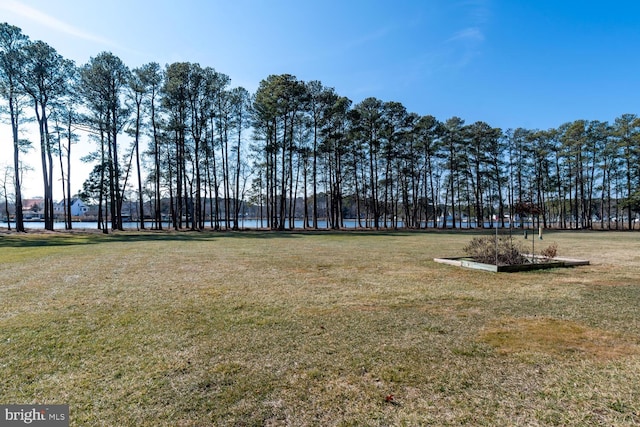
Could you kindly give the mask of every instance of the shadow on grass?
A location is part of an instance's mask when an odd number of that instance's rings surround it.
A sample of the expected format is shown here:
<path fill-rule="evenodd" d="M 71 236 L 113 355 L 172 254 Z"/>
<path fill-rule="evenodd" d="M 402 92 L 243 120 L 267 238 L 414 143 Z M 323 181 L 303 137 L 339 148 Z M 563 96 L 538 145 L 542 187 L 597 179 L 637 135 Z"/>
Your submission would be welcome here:
<path fill-rule="evenodd" d="M 194 231 L 160 231 L 156 230 L 142 231 L 112 231 L 108 234 L 95 230 L 73 230 L 75 231 L 33 232 L 24 233 L 10 232 L 0 232 L 0 248 L 7 247 L 69 246 L 98 244 L 114 242 L 147 242 L 162 241 L 166 242 L 175 241 L 183 242 L 210 241 L 220 238 L 237 238 L 254 239 L 287 238 L 298 237 L 300 233 L 284 231 L 216 231 L 212 230 Z"/>
<path fill-rule="evenodd" d="M 186 230 L 179 231 L 171 230 L 148 230 L 138 231 L 134 230 L 118 231 L 111 231 L 107 234 L 99 230 L 79 229 L 80 230 L 40 231 L 30 231 L 26 233 L 20 233 L 13 231 L 0 230 L 0 248 L 7 247 L 31 247 L 88 245 L 115 242 L 147 242 L 162 241 L 167 242 L 174 241 L 183 242 L 210 241 L 220 238 L 254 239 L 259 240 L 267 239 L 296 238 L 304 236 L 349 236 L 398 236 L 414 234 L 423 234 L 427 235 L 432 233 L 457 235 L 461 234 L 461 230 L 423 229 L 418 230 L 398 229 L 382 229 L 378 230 L 368 229 L 345 229 L 341 230 L 325 229 L 266 230 L 247 229 L 236 231 L 227 230 L 223 231 L 208 229 L 198 231 Z M 466 233 L 472 234 L 483 233 L 479 230 L 469 231 L 465 230 Z"/>

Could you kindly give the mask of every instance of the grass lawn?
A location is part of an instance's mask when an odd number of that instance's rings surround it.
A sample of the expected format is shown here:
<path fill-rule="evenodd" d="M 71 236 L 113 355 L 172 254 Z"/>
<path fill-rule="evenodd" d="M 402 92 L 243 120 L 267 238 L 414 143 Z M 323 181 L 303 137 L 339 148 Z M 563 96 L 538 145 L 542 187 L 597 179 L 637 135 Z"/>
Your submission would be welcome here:
<path fill-rule="evenodd" d="M 418 233 L 126 233 L 103 235 L 98 233 L 0 234 L 0 404 L 70 404 L 71 426 L 250 426 L 593 425 L 622 426 L 640 424 L 640 232 L 555 232 L 535 241 L 536 250 L 557 241 L 559 256 L 590 259 L 590 266 L 519 273 L 490 273 L 433 263 L 433 257 L 459 256 L 473 234 L 440 232 Z"/>

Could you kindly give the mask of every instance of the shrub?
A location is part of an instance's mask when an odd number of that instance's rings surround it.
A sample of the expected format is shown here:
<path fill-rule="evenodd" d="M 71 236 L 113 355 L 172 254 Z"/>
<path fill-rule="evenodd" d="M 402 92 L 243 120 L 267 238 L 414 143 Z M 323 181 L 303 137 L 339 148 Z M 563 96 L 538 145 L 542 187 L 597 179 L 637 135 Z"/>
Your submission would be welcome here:
<path fill-rule="evenodd" d="M 469 244 L 463 249 L 466 254 L 478 262 L 497 265 L 509 265 L 522 264 L 530 261 L 522 255 L 523 251 L 522 246 L 512 241 L 512 239 L 505 237 L 486 236 L 473 238 Z"/>
<path fill-rule="evenodd" d="M 558 244 L 555 242 L 551 244 L 551 245 L 544 249 L 540 252 L 541 256 L 548 260 L 556 257 L 557 255 Z"/>

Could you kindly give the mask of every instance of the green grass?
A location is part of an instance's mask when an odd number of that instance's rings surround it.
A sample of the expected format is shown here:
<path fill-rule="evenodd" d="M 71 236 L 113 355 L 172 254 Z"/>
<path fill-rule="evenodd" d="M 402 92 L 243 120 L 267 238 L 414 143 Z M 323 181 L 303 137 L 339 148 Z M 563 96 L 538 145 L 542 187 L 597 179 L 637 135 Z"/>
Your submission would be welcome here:
<path fill-rule="evenodd" d="M 475 233 L 420 233 L 123 233 L 104 235 L 98 233 L 0 234 L 0 403 L 69 403 L 72 426 L 188 426 L 587 425 L 640 425 L 640 233 L 547 233 L 539 248 L 557 241 L 560 256 L 590 259 L 591 266 L 535 272 L 498 274 L 434 264 L 433 257 L 457 256 Z"/>

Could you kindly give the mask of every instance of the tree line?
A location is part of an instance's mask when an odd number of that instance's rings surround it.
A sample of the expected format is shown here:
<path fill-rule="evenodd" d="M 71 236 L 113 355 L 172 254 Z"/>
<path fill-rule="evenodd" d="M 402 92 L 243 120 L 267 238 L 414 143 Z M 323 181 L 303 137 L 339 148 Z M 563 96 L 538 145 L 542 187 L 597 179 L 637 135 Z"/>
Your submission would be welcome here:
<path fill-rule="evenodd" d="M 53 229 L 53 171 L 58 167 L 65 201 L 65 227 L 71 229 L 71 199 L 72 148 L 84 133 L 96 149 L 83 160 L 95 164 L 79 195 L 97 205 L 99 228 L 123 229 L 125 200 L 136 201 L 140 227 L 186 229 L 238 229 L 244 205 L 256 205 L 268 229 L 285 230 L 301 220 L 305 228 L 343 228 L 347 218 L 366 228 L 462 227 L 465 222 L 477 227 L 506 226 L 505 222 L 530 218 L 545 227 L 576 228 L 632 228 L 640 209 L 640 117 L 627 113 L 610 122 L 577 120 L 549 130 L 499 129 L 481 121 L 468 124 L 458 116 L 441 121 L 432 116 L 408 112 L 400 102 L 385 102 L 371 96 L 356 104 L 319 81 L 302 81 L 289 74 L 267 76 L 253 94 L 241 87 L 232 87 L 230 77 L 212 68 L 189 62 L 176 62 L 163 67 L 153 62 L 131 69 L 111 52 L 102 52 L 79 67 L 42 41 L 32 41 L 17 27 L 0 23 L 0 90 L 12 131 L 12 188 L 4 186 L 5 206 L 12 189 L 15 209 L 16 230 L 23 231 L 21 184 L 22 157 L 32 144 L 21 137 L 21 130 L 30 120 L 37 124 L 43 188 L 45 229 Z"/>

